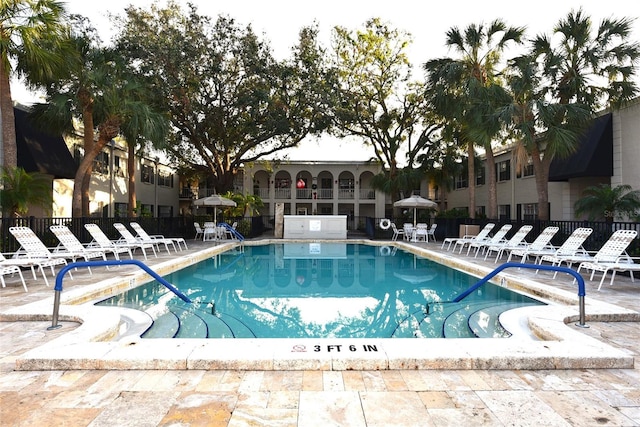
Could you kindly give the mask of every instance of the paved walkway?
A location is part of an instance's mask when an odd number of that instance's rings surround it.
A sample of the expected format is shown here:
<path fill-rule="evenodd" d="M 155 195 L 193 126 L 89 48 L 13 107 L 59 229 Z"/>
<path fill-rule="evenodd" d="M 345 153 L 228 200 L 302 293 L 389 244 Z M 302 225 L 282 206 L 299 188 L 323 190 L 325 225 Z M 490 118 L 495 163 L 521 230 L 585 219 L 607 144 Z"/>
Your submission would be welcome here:
<path fill-rule="evenodd" d="M 63 328 L 47 332 L 51 320 L 41 321 L 0 322 L 0 426 L 123 426 L 404 426 L 494 425 L 499 426 L 640 426 L 640 324 L 632 322 L 589 322 L 589 328 L 582 331 L 626 352 L 635 358 L 635 369 L 543 370 L 516 371 L 508 370 L 299 371 L 239 371 L 169 370 L 96 371 L 82 370 L 54 371 L 14 371 L 14 360 L 26 351 L 73 329 L 75 324 L 63 322 Z M 628 277 L 620 277 L 612 287 L 605 286 L 597 293 L 595 284 L 588 283 L 588 296 L 635 310 L 640 306 L 640 282 L 632 283 Z M 28 280 L 29 293 L 10 280 L 7 288 L 0 289 L 0 310 L 50 297 L 52 291 L 39 282 Z M 72 289 L 89 281 L 96 281 L 101 273 L 94 271 L 94 277 L 79 273 L 68 286 Z M 557 282 L 559 287 L 571 288 L 570 280 Z M 159 259 L 150 260 L 151 265 L 169 257 L 163 254 Z M 422 244 L 438 251 L 440 244 Z"/>

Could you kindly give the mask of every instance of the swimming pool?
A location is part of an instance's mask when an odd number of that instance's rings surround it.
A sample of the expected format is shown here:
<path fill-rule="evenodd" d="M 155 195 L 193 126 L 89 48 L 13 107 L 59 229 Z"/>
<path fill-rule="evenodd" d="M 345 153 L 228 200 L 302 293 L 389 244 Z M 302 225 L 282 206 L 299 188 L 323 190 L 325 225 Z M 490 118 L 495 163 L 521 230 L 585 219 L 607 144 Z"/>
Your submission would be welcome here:
<path fill-rule="evenodd" d="M 243 251 L 229 251 L 165 276 L 167 280 L 191 298 L 193 304 L 184 303 L 155 280 L 97 304 L 133 308 L 148 313 L 153 322 L 152 327 L 144 333 L 143 338 L 434 338 L 502 337 L 510 335 L 500 325 L 498 316 L 508 309 L 541 303 L 531 298 L 496 285 L 486 284 L 459 303 L 449 303 L 458 295 L 477 282 L 477 278 L 422 257 L 393 247 L 361 244 L 304 242 L 249 246 Z"/>

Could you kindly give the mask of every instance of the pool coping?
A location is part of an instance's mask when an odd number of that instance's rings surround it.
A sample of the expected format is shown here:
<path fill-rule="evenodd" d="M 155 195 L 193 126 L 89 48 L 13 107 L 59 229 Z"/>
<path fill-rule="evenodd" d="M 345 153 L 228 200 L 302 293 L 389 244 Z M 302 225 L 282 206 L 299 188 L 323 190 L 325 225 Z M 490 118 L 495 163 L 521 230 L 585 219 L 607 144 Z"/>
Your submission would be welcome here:
<path fill-rule="evenodd" d="M 134 287 L 151 279 L 146 273 L 127 270 L 122 276 L 62 292 L 59 320 L 79 322 L 80 326 L 61 336 L 16 358 L 15 370 L 117 369 L 122 370 L 148 369 L 269 370 L 376 370 L 399 369 L 549 369 L 634 368 L 634 359 L 632 355 L 580 332 L 575 323 L 579 318 L 577 293 L 572 293 L 505 271 L 496 276 L 497 283 L 548 301 L 550 305 L 519 308 L 502 314 L 501 321 L 512 334 L 510 338 L 455 339 L 413 339 L 409 338 L 363 339 L 142 339 L 135 331 L 143 331 L 148 320 L 145 314 L 132 310 L 93 306 L 93 301 Z M 442 253 L 404 242 L 384 242 L 365 239 L 329 240 L 333 243 L 361 243 L 383 247 L 394 246 L 481 277 L 493 270 L 448 252 Z M 586 321 L 640 321 L 640 313 L 588 297 L 586 305 Z M 0 314 L 0 321 L 51 320 L 53 297 L 5 310 Z M 226 243 L 153 265 L 153 270 L 162 275 L 236 247 L 238 243 Z M 311 242 L 297 239 L 262 239 L 244 243 L 248 245 L 290 242 Z"/>

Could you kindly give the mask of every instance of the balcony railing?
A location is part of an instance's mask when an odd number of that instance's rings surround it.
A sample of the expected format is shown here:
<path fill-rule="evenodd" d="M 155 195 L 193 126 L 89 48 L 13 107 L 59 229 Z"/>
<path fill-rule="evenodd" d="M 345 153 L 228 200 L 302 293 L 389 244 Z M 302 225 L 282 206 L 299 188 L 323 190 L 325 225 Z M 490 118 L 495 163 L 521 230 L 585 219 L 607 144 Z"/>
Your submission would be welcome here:
<path fill-rule="evenodd" d="M 330 189 L 322 188 L 317 190 L 317 198 L 320 199 L 332 199 L 333 197 L 333 189 Z"/>
<path fill-rule="evenodd" d="M 372 189 L 360 189 L 359 192 L 359 198 L 362 200 L 375 200 L 375 191 Z"/>
<path fill-rule="evenodd" d="M 339 190 L 338 191 L 338 199 L 354 199 L 354 192 L 356 192 L 352 189 L 341 189 Z"/>
<path fill-rule="evenodd" d="M 278 199 L 291 199 L 291 189 L 289 188 L 276 188 L 275 191 L 275 198 Z"/>
<path fill-rule="evenodd" d="M 254 194 L 262 199 L 268 199 L 269 197 L 269 188 L 254 188 Z"/>

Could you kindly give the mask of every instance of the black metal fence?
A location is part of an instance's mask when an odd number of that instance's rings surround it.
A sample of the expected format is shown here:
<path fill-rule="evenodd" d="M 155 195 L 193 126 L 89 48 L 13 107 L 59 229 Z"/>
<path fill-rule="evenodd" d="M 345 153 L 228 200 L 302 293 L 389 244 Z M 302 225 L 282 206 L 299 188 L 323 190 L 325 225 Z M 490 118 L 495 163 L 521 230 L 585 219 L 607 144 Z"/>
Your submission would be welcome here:
<path fill-rule="evenodd" d="M 43 241 L 48 247 L 55 247 L 59 242 L 49 229 L 50 225 L 66 225 L 83 242 L 89 242 L 91 237 L 84 227 L 84 223 L 96 223 L 112 240 L 120 237 L 112 223 L 119 222 L 127 225 L 133 221 L 140 223 L 149 234 L 160 234 L 170 237 L 194 238 L 195 232 L 193 223 L 213 220 L 209 215 L 201 217 L 173 217 L 97 218 L 93 217 L 83 218 L 0 218 L 0 227 L 2 234 L 0 245 L 2 252 L 13 252 L 19 249 L 18 244 L 8 231 L 10 226 L 26 226 L 31 228 Z M 598 250 L 617 229 L 634 229 L 640 233 L 640 223 L 630 222 L 543 221 L 490 221 L 486 219 L 436 218 L 434 222 L 438 224 L 435 235 L 437 240 L 441 241 L 447 237 L 459 237 L 460 225 L 477 225 L 481 228 L 489 222 L 496 223 L 496 229 L 507 223 L 514 225 L 507 237 L 509 237 L 522 225 L 529 224 L 533 226 L 527 240 L 531 242 L 546 226 L 558 226 L 560 230 L 551 242 L 555 245 L 560 245 L 577 227 L 589 227 L 594 230 L 583 246 L 588 250 Z M 372 239 L 389 239 L 392 234 L 391 230 L 382 230 L 379 226 L 381 218 L 349 216 L 347 220 L 347 228 L 350 233 L 361 233 Z M 257 237 L 274 228 L 274 217 L 266 215 L 250 219 L 249 230 L 243 230 L 246 237 Z M 635 239 L 627 252 L 640 257 L 640 239 Z M 217 218 L 226 222 L 243 221 L 243 218 Z M 397 226 L 402 227 L 401 220 L 396 220 Z"/>

